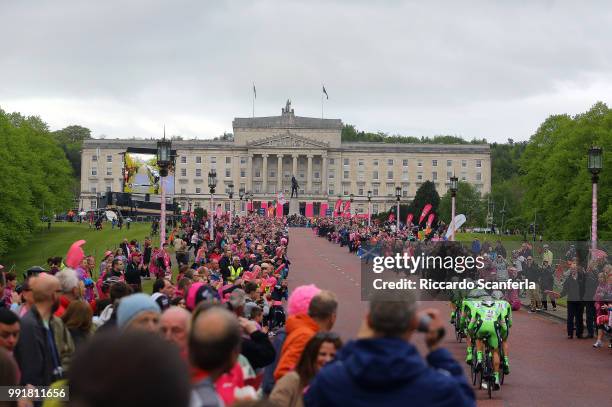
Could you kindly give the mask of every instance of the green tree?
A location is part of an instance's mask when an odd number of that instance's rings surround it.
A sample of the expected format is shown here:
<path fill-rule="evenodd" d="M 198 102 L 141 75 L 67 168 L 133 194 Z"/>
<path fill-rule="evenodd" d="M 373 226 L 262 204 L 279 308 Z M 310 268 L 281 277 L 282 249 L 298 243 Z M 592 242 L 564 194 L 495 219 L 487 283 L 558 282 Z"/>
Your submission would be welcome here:
<path fill-rule="evenodd" d="M 48 131 L 48 126 L 37 116 L 26 117 L 16 113 L 7 114 L 0 108 L 0 182 L 0 243 L 0 255 L 26 241 L 32 234 L 42 215 L 50 216 L 70 207 L 72 200 L 71 187 L 73 173 L 65 154 Z"/>
<path fill-rule="evenodd" d="M 402 220 L 404 220 L 408 213 L 412 213 L 414 216 L 414 223 L 418 222 L 421 213 L 424 207 L 428 203 L 432 205 L 432 209 L 431 212 L 438 214 L 438 209 L 440 201 L 439 195 L 435 188 L 435 184 L 430 181 L 425 181 L 416 192 L 415 197 L 411 203 L 409 204 L 405 213 L 401 211 L 402 207 L 400 205 L 400 216 L 403 216 Z"/>
<path fill-rule="evenodd" d="M 463 214 L 466 216 L 466 226 L 484 226 L 486 221 L 486 205 L 477 189 L 472 185 L 466 182 L 459 181 L 456 197 L 456 215 Z M 439 218 L 448 224 L 451 219 L 451 193 L 450 190 L 441 198 L 438 212 Z"/>
<path fill-rule="evenodd" d="M 91 131 L 87 128 L 77 125 L 72 125 L 60 130 L 53 132 L 52 134 L 56 141 L 63 150 L 73 169 L 74 176 L 80 179 L 81 173 L 81 156 L 82 144 L 84 140 L 91 139 Z"/>
<path fill-rule="evenodd" d="M 571 117 L 566 115 L 554 115 L 545 120 L 528 142 L 519 164 L 521 184 L 525 190 L 522 207 L 522 218 L 531 220 L 537 210 L 538 224 L 544 227 L 546 237 L 550 239 L 589 239 L 591 220 L 591 176 L 587 168 L 587 151 L 593 144 L 604 148 L 604 163 L 599 183 L 599 239 L 608 240 L 612 238 L 611 212 L 612 192 L 612 112 L 605 104 L 598 102 L 588 112 Z"/>

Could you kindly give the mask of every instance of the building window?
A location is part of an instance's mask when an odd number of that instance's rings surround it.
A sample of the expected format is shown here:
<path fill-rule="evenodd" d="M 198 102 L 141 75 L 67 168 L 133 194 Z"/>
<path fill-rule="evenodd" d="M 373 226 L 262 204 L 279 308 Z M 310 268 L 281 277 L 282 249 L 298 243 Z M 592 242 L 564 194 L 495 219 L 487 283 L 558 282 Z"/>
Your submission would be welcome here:
<path fill-rule="evenodd" d="M 107 162 L 111 162 L 113 161 L 112 159 L 112 155 L 107 155 Z"/>
<path fill-rule="evenodd" d="M 452 165 L 452 160 L 447 160 L 447 167 L 451 167 Z"/>
<path fill-rule="evenodd" d="M 196 194 L 200 194 L 201 193 L 201 189 L 200 187 L 196 187 L 195 192 L 196 190 Z"/>
<path fill-rule="evenodd" d="M 467 160 L 461 160 L 461 166 L 465 168 L 466 166 L 467 168 Z"/>
<path fill-rule="evenodd" d="M 332 184 L 331 183 L 328 187 L 328 195 L 334 195 L 334 185 Z"/>
<path fill-rule="evenodd" d="M 246 170 L 242 168 L 240 171 L 240 176 L 241 178 L 245 178 L 246 176 Z"/>
<path fill-rule="evenodd" d="M 202 157 L 200 156 L 196 156 L 195 159 L 195 163 L 197 164 L 201 164 L 202 162 Z"/>
<path fill-rule="evenodd" d="M 185 193 L 186 195 L 186 190 L 185 188 L 181 188 L 180 191 L 180 193 L 184 195 Z"/>
<path fill-rule="evenodd" d="M 232 157 L 226 157 L 225 160 L 226 166 L 227 164 L 231 165 L 232 163 Z"/>
<path fill-rule="evenodd" d="M 328 178 L 330 179 L 334 179 L 335 175 L 335 171 L 333 170 L 329 170 L 328 174 Z"/>
<path fill-rule="evenodd" d="M 348 196 L 350 193 L 349 189 L 346 188 L 348 187 L 344 187 L 343 191 L 343 195 Z"/>
<path fill-rule="evenodd" d="M 260 170 L 256 170 L 255 173 L 255 177 L 258 178 L 262 175 L 261 174 Z"/>
<path fill-rule="evenodd" d="M 320 179 L 320 172 L 316 171 L 315 173 L 314 171 L 314 178 L 316 179 Z"/>
<path fill-rule="evenodd" d="M 91 209 L 97 209 L 97 200 L 93 199 L 95 200 L 90 200 L 90 205 Z"/>
<path fill-rule="evenodd" d="M 418 160 L 417 162 L 417 166 L 419 167 L 423 167 L 423 162 L 422 160 Z"/>
<path fill-rule="evenodd" d="M 477 181 L 481 181 L 482 179 L 482 173 L 478 172 L 477 174 L 476 172 L 476 179 Z"/>
<path fill-rule="evenodd" d="M 402 170 L 402 181 L 408 181 L 409 179 L 409 174 L 408 170 L 404 170 L 403 172 Z"/>
<path fill-rule="evenodd" d="M 91 193 L 97 193 L 97 187 L 95 186 L 91 186 Z"/>
<path fill-rule="evenodd" d="M 187 177 L 187 170 L 184 168 L 182 168 L 181 171 L 181 176 L 185 177 L 186 175 Z"/>
<path fill-rule="evenodd" d="M 377 214 L 378 212 L 378 204 L 374 204 L 373 203 L 372 208 L 373 213 Z"/>
<path fill-rule="evenodd" d="M 210 161 L 211 165 L 217 164 L 216 163 L 216 158 L 215 156 L 211 156 L 210 159 Z"/>
<path fill-rule="evenodd" d="M 449 171 L 448 173 L 447 171 L 447 180 L 451 180 L 450 179 L 453 175 L 453 173 Z"/>
<path fill-rule="evenodd" d="M 344 171 L 343 173 L 344 179 L 348 179 L 349 177 L 349 171 Z"/>
<path fill-rule="evenodd" d="M 186 156 L 182 156 L 180 157 L 180 161 L 182 164 L 186 164 L 187 162 L 187 158 Z"/>
<path fill-rule="evenodd" d="M 387 179 L 389 180 L 393 180 L 393 171 L 388 171 L 387 174 Z"/>
<path fill-rule="evenodd" d="M 246 165 L 247 161 L 247 158 L 245 157 L 240 157 L 240 164 L 242 165 Z"/>
<path fill-rule="evenodd" d="M 364 173 L 363 171 L 359 171 L 358 173 L 357 180 L 360 181 L 364 181 L 365 179 Z"/>
<path fill-rule="evenodd" d="M 421 182 L 423 180 L 423 176 L 422 173 L 418 173 L 417 176 L 417 181 Z"/>
<path fill-rule="evenodd" d="M 199 168 L 198 167 L 195 171 L 195 176 L 197 177 L 201 177 L 201 169 Z"/>
<path fill-rule="evenodd" d="M 111 185 L 107 185 L 106 188 L 106 192 L 110 192 L 112 191 L 112 187 Z"/>
<path fill-rule="evenodd" d="M 437 180 L 437 172 L 435 171 L 433 172 L 432 173 L 432 180 L 435 180 L 433 181 Z"/>
<path fill-rule="evenodd" d="M 436 160 L 432 160 L 432 167 L 437 167 L 438 163 L 438 161 Z"/>
<path fill-rule="evenodd" d="M 226 178 L 230 178 L 231 176 L 231 169 L 227 168 L 225 171 L 225 176 Z"/>
<path fill-rule="evenodd" d="M 225 211 L 228 212 L 230 211 L 230 202 L 225 202 Z"/>
<path fill-rule="evenodd" d="M 374 187 L 372 190 L 372 192 L 373 196 L 377 196 L 379 195 L 379 191 L 377 187 Z"/>
<path fill-rule="evenodd" d="M 358 190 L 358 194 L 359 196 L 363 196 L 364 195 L 364 191 L 363 188 L 359 188 Z"/>
<path fill-rule="evenodd" d="M 377 167 L 379 163 L 380 162 L 376 159 L 374 160 L 373 161 L 373 166 Z"/>
<path fill-rule="evenodd" d="M 405 158 L 402 162 L 402 166 L 404 167 L 408 167 L 408 160 L 406 159 Z"/>
<path fill-rule="evenodd" d="M 97 162 L 97 155 L 93 155 L 92 158 L 92 162 Z"/>
<path fill-rule="evenodd" d="M 299 173 L 299 178 L 302 179 L 304 179 L 304 173 L 302 172 Z"/>
<path fill-rule="evenodd" d="M 112 176 L 112 167 L 107 167 L 106 171 L 106 175 L 108 176 Z"/>
<path fill-rule="evenodd" d="M 477 168 L 481 168 L 482 166 L 482 160 L 476 160 L 476 166 Z"/>
<path fill-rule="evenodd" d="M 350 162 L 351 161 L 347 158 L 344 158 L 343 162 L 344 164 L 344 166 L 348 166 Z"/>
<path fill-rule="evenodd" d="M 333 158 L 329 158 L 329 165 L 334 165 L 335 163 L 335 159 Z"/>
<path fill-rule="evenodd" d="M 388 196 L 393 196 L 395 192 L 394 184 L 386 184 L 387 197 Z"/>
<path fill-rule="evenodd" d="M 275 178 L 276 174 L 274 170 L 272 170 L 269 172 L 269 176 L 272 178 Z"/>
<path fill-rule="evenodd" d="M 393 166 L 394 164 L 394 160 L 392 159 L 388 159 L 388 161 L 387 165 L 389 166 Z"/>
<path fill-rule="evenodd" d="M 462 181 L 466 181 L 467 179 L 467 174 L 464 172 L 462 172 L 461 175 L 461 179 Z"/>
<path fill-rule="evenodd" d="M 363 167 L 364 165 L 364 161 L 363 159 L 359 159 L 358 161 L 358 165 L 359 167 Z"/>
<path fill-rule="evenodd" d="M 96 167 L 92 167 L 91 170 L 91 175 L 93 176 L 97 176 L 97 169 Z"/>
<path fill-rule="evenodd" d="M 261 187 L 259 186 L 261 185 L 257 184 L 254 187 L 254 193 L 259 194 L 260 192 Z"/>
<path fill-rule="evenodd" d="M 373 180 L 377 180 L 379 179 L 378 176 L 378 171 L 373 171 L 372 174 L 372 178 Z"/>
<path fill-rule="evenodd" d="M 408 195 L 408 186 L 404 185 L 403 187 L 402 185 L 402 197 L 407 197 Z"/>

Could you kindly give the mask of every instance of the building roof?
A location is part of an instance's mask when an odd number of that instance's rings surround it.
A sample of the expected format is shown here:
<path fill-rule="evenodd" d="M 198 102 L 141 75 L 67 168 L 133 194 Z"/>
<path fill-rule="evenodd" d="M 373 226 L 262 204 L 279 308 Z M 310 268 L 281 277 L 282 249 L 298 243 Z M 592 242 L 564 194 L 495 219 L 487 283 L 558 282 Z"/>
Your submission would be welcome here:
<path fill-rule="evenodd" d="M 323 129 L 342 130 L 342 121 L 339 119 L 323 119 L 307 117 L 295 116 L 291 114 L 286 114 L 281 116 L 260 117 L 250 118 L 235 118 L 233 121 L 233 128 L 247 128 L 284 129 Z"/>

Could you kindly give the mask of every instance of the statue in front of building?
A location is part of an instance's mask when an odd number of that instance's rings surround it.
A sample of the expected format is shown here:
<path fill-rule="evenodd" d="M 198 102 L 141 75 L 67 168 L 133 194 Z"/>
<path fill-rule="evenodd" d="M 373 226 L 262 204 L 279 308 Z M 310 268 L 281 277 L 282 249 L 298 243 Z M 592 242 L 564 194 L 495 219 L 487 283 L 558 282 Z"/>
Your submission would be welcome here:
<path fill-rule="evenodd" d="M 295 196 L 297 199 L 298 195 L 298 187 L 299 189 L 298 183 L 294 175 L 293 174 L 291 181 L 292 186 L 291 189 L 291 198 L 293 198 L 295 192 Z"/>

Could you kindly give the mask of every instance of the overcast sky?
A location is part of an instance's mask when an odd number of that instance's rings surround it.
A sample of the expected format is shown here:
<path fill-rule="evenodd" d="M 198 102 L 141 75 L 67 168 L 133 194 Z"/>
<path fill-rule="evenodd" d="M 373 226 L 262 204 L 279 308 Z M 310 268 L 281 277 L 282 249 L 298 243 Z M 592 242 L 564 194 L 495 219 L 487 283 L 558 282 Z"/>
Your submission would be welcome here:
<path fill-rule="evenodd" d="M 289 97 L 298 116 L 321 117 L 321 87 L 324 83 L 330 98 L 324 102 L 324 117 L 338 118 L 363 130 L 417 136 L 448 134 L 499 141 L 528 139 L 547 116 L 559 113 L 579 114 L 600 100 L 612 105 L 612 3 L 571 1 L 351 1 L 156 1 L 50 1 L 1 0 L 0 5 L 0 108 L 40 116 L 55 130 L 76 123 L 91 128 L 93 135 L 112 138 L 160 136 L 164 122 L 169 134 L 209 139 L 231 129 L 233 117 L 251 117 L 253 82 L 257 90 L 255 116 L 277 116 Z"/>

